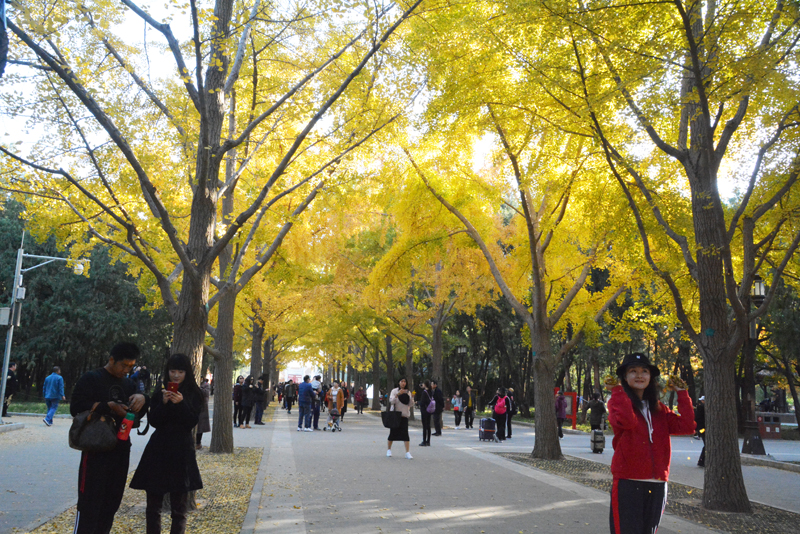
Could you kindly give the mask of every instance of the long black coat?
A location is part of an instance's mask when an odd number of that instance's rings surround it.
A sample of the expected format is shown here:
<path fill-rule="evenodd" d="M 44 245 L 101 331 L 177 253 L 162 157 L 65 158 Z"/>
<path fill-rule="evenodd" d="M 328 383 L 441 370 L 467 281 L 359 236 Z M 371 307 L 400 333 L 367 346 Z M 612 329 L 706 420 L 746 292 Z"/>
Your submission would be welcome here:
<path fill-rule="evenodd" d="M 181 391 L 185 399 L 177 404 L 170 402 L 163 404 L 162 390 L 160 387 L 152 397 L 148 418 L 151 425 L 156 429 L 143 452 L 139 465 L 130 483 L 131 488 L 157 493 L 186 492 L 199 489 L 203 487 L 196 459 L 194 441 L 192 437 L 192 429 L 197 425 L 203 401 L 202 396 Z"/>

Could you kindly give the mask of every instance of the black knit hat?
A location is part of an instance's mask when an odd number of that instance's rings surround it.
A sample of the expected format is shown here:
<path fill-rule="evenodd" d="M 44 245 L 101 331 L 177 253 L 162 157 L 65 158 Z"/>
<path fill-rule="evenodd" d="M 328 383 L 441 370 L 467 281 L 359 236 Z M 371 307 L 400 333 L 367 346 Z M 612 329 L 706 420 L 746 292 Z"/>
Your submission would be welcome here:
<path fill-rule="evenodd" d="M 655 378 L 661 374 L 658 368 L 650 363 L 649 359 L 643 353 L 633 353 L 625 356 L 621 364 L 617 368 L 616 373 L 619 378 L 624 378 L 627 368 L 632 365 L 643 366 L 648 368 L 651 374 L 651 378 Z"/>

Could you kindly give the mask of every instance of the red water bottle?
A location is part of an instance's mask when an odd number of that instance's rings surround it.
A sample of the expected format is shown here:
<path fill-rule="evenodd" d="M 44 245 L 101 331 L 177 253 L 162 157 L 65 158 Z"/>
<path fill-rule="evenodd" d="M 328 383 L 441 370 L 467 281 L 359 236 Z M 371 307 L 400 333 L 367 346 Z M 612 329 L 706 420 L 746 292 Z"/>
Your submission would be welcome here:
<path fill-rule="evenodd" d="M 117 439 L 125 441 L 129 439 L 129 435 L 132 428 L 135 417 L 135 413 L 128 412 L 125 417 L 122 421 L 120 428 L 117 435 Z"/>

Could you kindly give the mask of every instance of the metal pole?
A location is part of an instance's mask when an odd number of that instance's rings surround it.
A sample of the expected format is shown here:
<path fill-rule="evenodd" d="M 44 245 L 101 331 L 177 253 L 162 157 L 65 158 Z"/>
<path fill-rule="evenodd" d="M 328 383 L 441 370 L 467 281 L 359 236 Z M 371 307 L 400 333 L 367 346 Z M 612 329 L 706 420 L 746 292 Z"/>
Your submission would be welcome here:
<path fill-rule="evenodd" d="M 6 343 L 4 353 L 2 378 L 0 380 L 0 397 L 3 403 L 5 402 L 5 395 L 7 384 L 8 371 L 11 353 L 11 346 L 13 338 L 14 325 L 13 320 L 13 310 L 16 299 L 24 252 L 22 246 L 24 243 L 24 231 L 21 246 L 18 250 L 17 262 L 16 263 L 14 278 L 12 285 L 11 306 L 10 324 L 8 329 Z M 0 424 L 3 424 L 2 415 L 0 411 Z"/>

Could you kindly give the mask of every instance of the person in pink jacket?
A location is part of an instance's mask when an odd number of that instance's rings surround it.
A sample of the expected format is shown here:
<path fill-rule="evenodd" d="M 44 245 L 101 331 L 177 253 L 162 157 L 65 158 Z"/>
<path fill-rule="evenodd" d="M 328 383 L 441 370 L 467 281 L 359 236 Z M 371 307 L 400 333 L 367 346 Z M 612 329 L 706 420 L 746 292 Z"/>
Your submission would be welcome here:
<path fill-rule="evenodd" d="M 621 383 L 614 377 L 607 377 L 605 384 L 611 391 L 611 397 L 608 402 L 609 421 L 614 431 L 613 445 L 614 451 L 611 468 L 613 479 L 611 495 L 610 530 L 612 534 L 652 534 L 657 531 L 666 503 L 671 451 L 670 435 L 693 435 L 695 427 L 692 402 L 681 379 L 670 380 L 668 388 L 677 393 L 679 415 L 660 402 L 656 379 L 660 373 L 657 367 L 651 364 L 645 354 L 635 353 L 626 355 L 615 372 Z"/>

